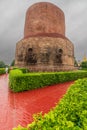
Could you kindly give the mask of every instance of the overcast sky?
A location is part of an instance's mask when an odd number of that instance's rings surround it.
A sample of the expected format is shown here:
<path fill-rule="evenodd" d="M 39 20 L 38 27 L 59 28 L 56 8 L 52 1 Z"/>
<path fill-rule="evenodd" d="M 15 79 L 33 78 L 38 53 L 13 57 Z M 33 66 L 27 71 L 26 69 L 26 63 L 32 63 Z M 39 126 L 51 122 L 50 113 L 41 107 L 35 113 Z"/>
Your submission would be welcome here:
<path fill-rule="evenodd" d="M 28 8 L 28 7 L 37 2 L 43 2 L 43 0 L 0 0 L 0 62 L 2 59 L 5 63 L 10 64 L 15 57 L 15 53 L 16 43 L 23 38 L 24 34 L 24 27 L 26 11 Z M 49 2 L 53 3 L 63 10 L 65 15 L 66 29 L 66 35 L 69 39 L 74 44 L 75 56 L 77 60 L 81 60 L 85 53 L 87 57 L 87 0 L 44 0 L 44 2 Z"/>

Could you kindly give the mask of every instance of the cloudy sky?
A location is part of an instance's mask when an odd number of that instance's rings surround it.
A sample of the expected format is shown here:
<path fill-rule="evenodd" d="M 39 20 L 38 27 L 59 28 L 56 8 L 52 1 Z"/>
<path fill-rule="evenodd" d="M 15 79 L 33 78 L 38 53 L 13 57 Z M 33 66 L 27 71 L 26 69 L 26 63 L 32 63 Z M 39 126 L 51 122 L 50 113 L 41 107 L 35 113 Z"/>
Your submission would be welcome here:
<path fill-rule="evenodd" d="M 43 0 L 0 0 L 0 61 L 3 60 L 6 64 L 10 64 L 15 57 L 15 53 L 16 43 L 23 38 L 24 34 L 24 28 L 26 9 L 27 11 L 28 7 L 37 2 L 43 2 Z M 74 45 L 75 51 L 75 56 L 77 60 L 81 60 L 85 53 L 87 57 L 87 0 L 44 0 L 44 2 L 49 2 L 53 3 L 59 7 L 63 10 L 65 14 L 66 28 L 66 36 L 71 40 Z"/>

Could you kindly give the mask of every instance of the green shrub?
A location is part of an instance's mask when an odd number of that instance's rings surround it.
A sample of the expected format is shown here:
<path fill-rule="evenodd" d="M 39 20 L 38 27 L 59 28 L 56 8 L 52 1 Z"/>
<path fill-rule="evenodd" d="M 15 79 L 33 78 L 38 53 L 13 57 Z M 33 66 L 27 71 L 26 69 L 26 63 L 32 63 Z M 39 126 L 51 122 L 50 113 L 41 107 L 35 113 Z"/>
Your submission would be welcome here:
<path fill-rule="evenodd" d="M 82 71 L 68 72 L 49 72 L 45 73 L 47 72 L 41 73 L 22 73 L 24 72 L 18 69 L 16 69 L 11 71 L 10 70 L 9 79 L 9 85 L 12 90 L 12 91 L 16 92 L 20 92 L 21 91 L 34 89 L 46 86 L 55 84 L 64 82 L 68 81 L 72 81 L 77 79 L 80 78 L 87 77 L 87 73 L 86 71 Z"/>
<path fill-rule="evenodd" d="M 23 68 L 13 67 L 12 70 L 19 69 L 20 70 L 24 73 L 28 73 L 30 71 L 26 68 Z"/>
<path fill-rule="evenodd" d="M 6 66 L 4 62 L 2 61 L 0 61 L 0 68 L 5 68 Z"/>
<path fill-rule="evenodd" d="M 87 70 L 87 61 L 83 61 L 81 64 L 81 66 L 84 70 L 85 67 Z"/>
<path fill-rule="evenodd" d="M 5 73 L 5 68 L 0 68 L 0 75 Z"/>
<path fill-rule="evenodd" d="M 26 68 L 20 68 L 20 70 L 24 73 L 28 73 L 30 71 Z"/>
<path fill-rule="evenodd" d="M 70 87 L 65 95 L 62 99 L 59 104 L 57 104 L 55 108 L 51 109 L 49 113 L 44 115 L 43 117 L 41 113 L 34 115 L 34 122 L 33 122 L 27 126 L 26 130 L 87 130 L 87 78 L 85 79 L 80 79 L 75 82 L 75 84 L 74 84 Z M 16 129 L 12 129 L 15 130 L 21 130 L 23 129 L 14 128 Z"/>

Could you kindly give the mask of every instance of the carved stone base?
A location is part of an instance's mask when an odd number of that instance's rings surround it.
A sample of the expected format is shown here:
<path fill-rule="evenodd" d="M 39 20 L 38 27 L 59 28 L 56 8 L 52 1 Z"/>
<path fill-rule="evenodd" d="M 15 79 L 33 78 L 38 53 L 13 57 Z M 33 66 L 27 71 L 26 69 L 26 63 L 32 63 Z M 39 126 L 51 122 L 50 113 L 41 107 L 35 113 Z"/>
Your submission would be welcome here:
<path fill-rule="evenodd" d="M 30 71 L 62 71 L 73 70 L 74 68 L 74 48 L 72 43 L 65 37 L 57 36 L 56 35 L 52 37 L 48 36 L 33 36 L 22 40 L 17 43 L 16 48 L 15 65 L 16 66 L 20 67 L 24 67 L 29 68 Z"/>

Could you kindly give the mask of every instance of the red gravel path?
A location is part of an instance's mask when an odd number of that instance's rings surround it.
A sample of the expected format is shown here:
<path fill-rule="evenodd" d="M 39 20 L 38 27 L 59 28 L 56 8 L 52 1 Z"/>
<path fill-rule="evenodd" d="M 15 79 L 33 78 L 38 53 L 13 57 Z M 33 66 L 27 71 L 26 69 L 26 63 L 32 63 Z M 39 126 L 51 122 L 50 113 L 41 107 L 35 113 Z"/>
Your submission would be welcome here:
<path fill-rule="evenodd" d="M 67 83 L 61 84 L 50 86 L 40 89 L 34 90 L 18 93 L 12 93 L 8 88 L 8 75 L 4 75 L 0 76 L 0 130 L 12 130 L 12 128 L 17 126 L 19 124 L 23 126 L 26 126 L 27 124 L 32 122 L 32 116 L 34 113 L 41 112 L 42 110 L 43 114 L 48 112 L 50 109 L 51 108 L 55 106 L 55 102 L 56 104 L 62 97 L 66 92 L 66 91 L 68 88 L 73 82 L 69 82 Z"/>

